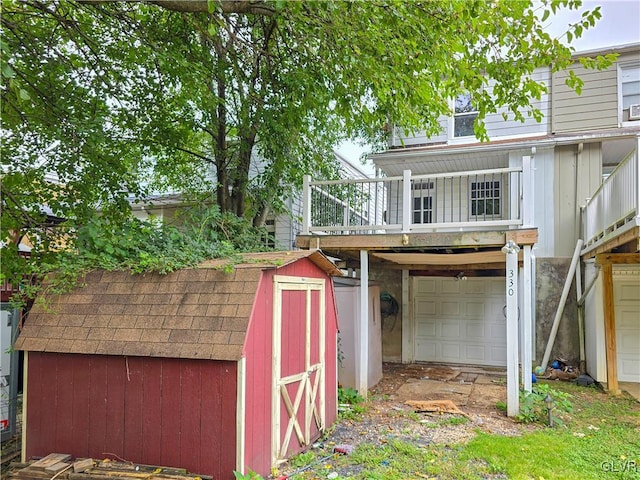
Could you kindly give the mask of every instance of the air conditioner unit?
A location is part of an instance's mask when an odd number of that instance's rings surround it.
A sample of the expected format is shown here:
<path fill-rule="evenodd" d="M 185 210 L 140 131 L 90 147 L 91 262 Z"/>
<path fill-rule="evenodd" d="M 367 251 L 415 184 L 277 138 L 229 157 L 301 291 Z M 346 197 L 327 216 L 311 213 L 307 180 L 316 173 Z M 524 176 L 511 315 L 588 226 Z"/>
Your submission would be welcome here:
<path fill-rule="evenodd" d="M 636 104 L 634 105 L 630 105 L 629 110 L 629 120 L 639 120 L 640 118 L 640 104 Z"/>

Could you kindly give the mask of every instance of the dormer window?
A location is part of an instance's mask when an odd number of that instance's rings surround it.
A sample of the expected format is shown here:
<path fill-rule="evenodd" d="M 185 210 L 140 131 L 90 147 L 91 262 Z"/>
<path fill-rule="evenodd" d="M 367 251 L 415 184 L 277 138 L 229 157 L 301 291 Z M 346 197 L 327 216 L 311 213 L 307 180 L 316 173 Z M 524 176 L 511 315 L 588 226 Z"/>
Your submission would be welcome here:
<path fill-rule="evenodd" d="M 464 94 L 459 94 L 454 101 L 453 135 L 454 138 L 470 136 L 474 136 L 474 121 L 478 115 L 478 111 L 472 102 L 471 96 L 468 92 Z"/>

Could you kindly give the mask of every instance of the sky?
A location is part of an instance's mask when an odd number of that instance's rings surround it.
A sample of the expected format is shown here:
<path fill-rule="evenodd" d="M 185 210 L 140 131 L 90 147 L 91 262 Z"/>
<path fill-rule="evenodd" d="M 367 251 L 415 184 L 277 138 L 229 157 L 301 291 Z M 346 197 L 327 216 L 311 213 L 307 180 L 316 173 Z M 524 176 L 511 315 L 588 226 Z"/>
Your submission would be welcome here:
<path fill-rule="evenodd" d="M 594 28 L 586 30 L 581 38 L 575 40 L 571 43 L 577 51 L 587 51 L 600 48 L 631 43 L 640 43 L 640 0 L 583 0 L 583 5 L 578 10 L 561 12 L 547 20 L 547 31 L 554 36 L 560 36 L 566 31 L 567 25 L 574 23 L 580 19 L 583 11 L 594 9 L 597 5 L 601 7 L 602 18 L 598 22 Z M 367 146 L 361 146 L 353 142 L 344 142 L 336 150 L 350 162 L 361 167 L 360 158 L 361 154 L 369 150 Z M 365 166 L 368 173 L 373 173 L 373 168 Z"/>

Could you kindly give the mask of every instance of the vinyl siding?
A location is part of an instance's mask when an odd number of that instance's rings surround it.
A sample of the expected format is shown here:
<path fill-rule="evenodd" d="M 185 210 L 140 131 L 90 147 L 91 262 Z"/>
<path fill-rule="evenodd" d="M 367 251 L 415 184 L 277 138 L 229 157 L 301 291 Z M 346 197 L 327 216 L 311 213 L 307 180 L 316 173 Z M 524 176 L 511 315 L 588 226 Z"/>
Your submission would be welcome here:
<path fill-rule="evenodd" d="M 566 85 L 565 81 L 569 75 L 568 71 L 557 72 L 553 75 L 552 92 L 552 132 L 557 133 L 609 128 L 618 128 L 617 66 L 615 64 L 603 71 L 588 70 L 579 65 L 570 68 L 585 82 L 580 96 Z"/>
<path fill-rule="evenodd" d="M 539 123 L 532 117 L 528 117 L 525 112 L 525 122 L 515 121 L 507 108 L 500 109 L 497 113 L 487 115 L 485 122 L 488 136 L 492 141 L 503 137 L 535 135 L 548 132 L 548 119 L 550 112 L 549 96 L 544 94 L 539 101 L 532 99 L 531 103 L 532 107 L 541 110 L 545 118 Z M 449 132 L 451 125 L 451 117 L 443 116 L 438 119 L 442 129 L 442 134 L 429 137 L 423 132 L 416 132 L 410 135 L 405 135 L 401 128 L 396 128 L 389 142 L 389 147 L 406 147 L 420 145 L 443 143 L 452 141 L 458 144 L 463 143 L 474 143 L 478 140 L 474 137 L 459 137 L 454 139 Z M 551 79 L 549 69 L 545 68 L 534 72 L 533 79 L 549 86 Z M 509 115 L 508 120 L 504 121 L 503 112 Z M 486 88 L 491 92 L 494 81 Z"/>
<path fill-rule="evenodd" d="M 580 162 L 577 167 L 577 145 L 562 147 L 557 147 L 555 152 L 554 189 L 555 204 L 554 208 L 555 222 L 555 247 L 554 256 L 565 257 L 571 256 L 575 248 L 576 241 L 580 235 L 580 206 L 584 204 L 586 198 L 600 185 L 602 157 L 600 143 L 584 144 Z M 576 180 L 576 169 L 578 177 Z"/>

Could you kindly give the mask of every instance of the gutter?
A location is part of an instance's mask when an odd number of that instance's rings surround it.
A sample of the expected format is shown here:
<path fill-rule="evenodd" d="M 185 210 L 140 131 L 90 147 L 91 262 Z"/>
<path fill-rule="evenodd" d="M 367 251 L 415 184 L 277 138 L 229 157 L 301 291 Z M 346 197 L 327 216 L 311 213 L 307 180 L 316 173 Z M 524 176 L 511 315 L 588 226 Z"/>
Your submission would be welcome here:
<path fill-rule="evenodd" d="M 480 150 L 484 152 L 505 151 L 534 147 L 539 148 L 548 148 L 565 145 L 571 145 L 577 143 L 587 143 L 605 140 L 622 139 L 640 135 L 640 128 L 631 126 L 627 129 L 617 129 L 611 132 L 602 132 L 572 135 L 557 135 L 535 138 L 529 137 L 525 140 L 505 143 L 483 144 L 477 143 L 463 146 L 431 147 L 423 147 L 393 150 L 381 153 L 373 154 L 368 157 L 377 166 L 386 163 L 390 160 L 398 160 L 429 156 L 437 156 L 453 154 L 471 153 Z"/>

